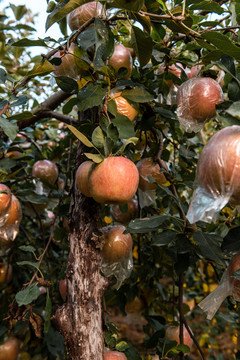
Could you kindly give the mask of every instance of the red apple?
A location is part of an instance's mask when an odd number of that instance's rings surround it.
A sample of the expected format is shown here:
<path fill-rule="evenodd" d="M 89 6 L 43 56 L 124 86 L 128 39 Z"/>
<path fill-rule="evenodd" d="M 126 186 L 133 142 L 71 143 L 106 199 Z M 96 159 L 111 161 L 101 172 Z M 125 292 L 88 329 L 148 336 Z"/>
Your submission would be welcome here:
<path fill-rule="evenodd" d="M 9 283 L 12 279 L 12 265 L 7 263 L 1 262 L 0 263 L 0 283 Z"/>
<path fill-rule="evenodd" d="M 182 70 L 184 70 L 187 76 L 189 74 L 190 70 L 191 69 L 185 68 L 185 70 L 183 66 L 181 63 L 177 62 L 175 66 L 175 64 L 173 64 L 167 67 L 166 66 L 165 64 L 161 64 L 158 69 L 158 74 L 161 74 L 165 72 L 170 72 L 176 76 L 176 77 L 181 78 L 181 74 Z M 173 86 L 174 83 L 173 80 L 167 80 L 167 83 L 169 88 Z"/>
<path fill-rule="evenodd" d="M 240 204 L 240 158 L 239 154 L 240 144 L 240 126 L 235 125 L 224 128 L 212 136 L 212 137 L 204 147 L 199 158 L 197 170 L 197 175 L 199 186 L 205 189 L 216 197 L 223 195 L 230 196 L 230 202 L 233 204 Z"/>
<path fill-rule="evenodd" d="M 38 178 L 43 181 L 45 181 L 52 185 L 55 183 L 58 177 L 58 169 L 56 165 L 56 164 L 51 161 L 47 160 L 39 160 L 41 161 L 37 161 L 33 166 L 32 174 L 33 176 Z"/>
<path fill-rule="evenodd" d="M 124 204 L 129 202 L 133 197 L 136 193 L 139 181 L 139 176 L 138 171 L 134 163 L 130 160 L 122 156 L 115 156 L 117 157 L 110 156 L 103 161 L 99 164 L 92 167 L 89 176 L 89 188 L 91 195 L 95 201 L 101 203 L 116 204 Z"/>
<path fill-rule="evenodd" d="M 120 207 L 120 206 L 116 204 L 111 206 L 110 213 L 114 221 L 125 224 L 130 222 L 133 219 L 137 217 L 138 211 L 138 201 L 134 199 L 133 199 L 128 202 L 126 212 L 123 212 Z"/>
<path fill-rule="evenodd" d="M 60 279 L 59 286 L 59 291 L 61 296 L 64 302 L 65 300 L 66 302 L 67 296 L 67 280 L 66 278 L 61 280 Z"/>
<path fill-rule="evenodd" d="M 177 115 L 180 120 L 184 119 L 185 122 L 190 121 L 195 121 L 199 123 L 203 123 L 215 117 L 216 115 L 216 104 L 223 102 L 223 93 L 221 88 L 219 84 L 214 80 L 208 77 L 202 78 L 197 77 L 189 80 L 183 83 L 179 88 L 177 94 Z"/>
<path fill-rule="evenodd" d="M 172 324 L 168 324 L 166 327 L 166 331 L 165 335 L 166 339 L 177 342 L 177 344 L 180 344 L 179 334 L 180 332 L 180 327 Z M 185 326 L 183 328 L 183 340 L 184 344 L 191 348 L 193 344 L 193 341 L 188 332 Z"/>
<path fill-rule="evenodd" d="M 11 192 L 9 188 L 5 185 L 4 184 L 0 184 L 0 226 L 3 226 L 10 214 L 11 198 Z"/>
<path fill-rule="evenodd" d="M 88 181 L 88 177 L 91 166 L 92 168 L 93 162 L 91 161 L 84 161 L 78 168 L 76 174 L 76 185 L 82 194 L 88 197 L 91 197 L 91 194 L 89 188 Z"/>
<path fill-rule="evenodd" d="M 102 11 L 102 7 L 101 3 L 95 1 L 91 1 L 84 4 L 74 10 L 69 14 L 67 18 L 69 27 L 72 31 L 77 30 L 87 21 L 96 16 L 100 16 Z"/>
<path fill-rule="evenodd" d="M 16 196 L 12 194 L 12 198 L 10 210 L 10 215 L 7 220 L 4 226 L 6 227 L 10 227 L 19 225 L 22 219 L 22 212 L 21 205 L 19 201 L 16 197 Z"/>
<path fill-rule="evenodd" d="M 104 260 L 109 263 L 112 263 L 120 261 L 123 258 L 128 255 L 132 248 L 132 239 L 131 234 L 123 234 L 123 233 L 126 229 L 124 226 L 120 225 L 117 225 L 113 226 L 108 226 L 103 228 L 102 230 L 104 237 L 104 245 L 101 251 L 101 254 Z"/>
<path fill-rule="evenodd" d="M 123 353 L 116 351 L 111 351 L 105 350 L 104 353 L 104 360 L 127 360 L 127 359 L 124 353 Z"/>
<path fill-rule="evenodd" d="M 221 87 L 223 87 L 224 83 L 224 80 L 225 72 L 215 65 L 211 67 L 210 70 L 214 70 L 217 71 L 217 77 L 216 81 L 218 82 Z M 199 75 L 200 72 L 203 65 L 196 65 L 191 68 L 187 75 L 189 79 L 193 78 Z"/>
<path fill-rule="evenodd" d="M 65 76 L 70 77 L 76 79 L 78 79 L 82 72 L 80 68 L 77 64 L 75 59 L 74 50 L 76 46 L 73 42 L 66 53 L 66 51 L 60 51 L 54 54 L 52 58 L 61 58 L 61 64 L 59 65 L 54 65 L 55 69 L 54 74 L 57 76 Z"/>
<path fill-rule="evenodd" d="M 20 346 L 19 340 L 13 337 L 3 341 L 5 342 L 1 345 L 0 346 L 0 360 L 17 360 L 18 354 L 19 354 Z"/>
<path fill-rule="evenodd" d="M 138 112 L 137 105 L 130 104 L 127 99 L 121 96 L 121 92 L 116 92 L 118 93 L 111 93 L 111 98 L 114 99 L 115 102 L 117 107 L 117 112 L 120 114 L 127 116 L 132 123 L 138 114 Z M 109 101 L 111 101 L 110 99 Z"/>
<path fill-rule="evenodd" d="M 115 70 L 117 72 L 120 70 L 118 69 L 124 68 L 128 71 L 127 72 L 123 77 L 123 79 L 126 79 L 131 77 L 132 69 L 132 57 L 129 50 L 123 45 L 121 44 L 117 44 L 119 45 L 115 45 L 114 51 L 113 55 L 109 58 L 109 60 L 108 64 L 112 66 Z"/>
<path fill-rule="evenodd" d="M 161 185 L 162 184 L 166 181 L 166 178 L 164 174 L 161 170 L 159 164 L 154 162 L 152 158 L 143 158 L 138 162 L 136 166 L 137 166 L 139 173 L 139 188 L 143 191 L 153 190 L 157 188 L 157 184 L 153 183 L 149 181 L 148 177 L 152 177 L 157 183 Z M 168 168 L 165 165 L 166 169 Z"/>

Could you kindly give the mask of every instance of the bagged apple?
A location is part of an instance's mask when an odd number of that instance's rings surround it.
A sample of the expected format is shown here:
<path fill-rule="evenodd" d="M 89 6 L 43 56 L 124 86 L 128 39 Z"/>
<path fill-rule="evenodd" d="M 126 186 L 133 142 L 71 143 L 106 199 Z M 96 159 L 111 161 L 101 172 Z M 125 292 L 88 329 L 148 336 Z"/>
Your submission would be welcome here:
<path fill-rule="evenodd" d="M 3 226 L 7 220 L 10 215 L 11 201 L 11 191 L 6 185 L 2 184 L 0 184 L 0 226 Z"/>
<path fill-rule="evenodd" d="M 123 281 L 130 276 L 133 267 L 132 252 L 132 239 L 131 234 L 123 234 L 126 228 L 121 225 L 116 225 L 112 226 L 108 226 L 101 229 L 103 233 L 104 239 L 104 245 L 101 251 L 101 270 L 105 277 L 115 276 L 116 280 L 115 288 L 119 289 Z"/>
<path fill-rule="evenodd" d="M 198 185 L 193 194 L 190 206 L 187 215 L 189 222 L 193 223 L 200 220 L 207 222 L 215 221 L 218 213 L 228 202 L 234 205 L 240 205 L 240 126 L 234 125 L 233 126 L 227 127 L 221 130 L 214 135 L 212 137 L 204 147 L 200 156 L 197 167 L 197 174 L 196 179 Z"/>
<path fill-rule="evenodd" d="M 197 305 L 207 314 L 207 319 L 211 320 L 214 316 L 217 310 L 218 310 L 225 298 L 231 295 L 236 301 L 240 301 L 240 280 L 236 279 L 231 276 L 240 269 L 240 254 L 236 254 L 231 260 L 228 267 L 224 272 L 218 287 Z"/>
<path fill-rule="evenodd" d="M 222 90 L 220 86 L 216 81 L 211 78 L 206 77 L 202 78 L 195 77 L 183 83 L 179 88 L 177 94 L 177 116 L 180 123 L 184 129 L 188 132 L 199 132 L 206 122 L 212 119 L 216 116 L 216 104 L 223 102 L 223 94 Z"/>

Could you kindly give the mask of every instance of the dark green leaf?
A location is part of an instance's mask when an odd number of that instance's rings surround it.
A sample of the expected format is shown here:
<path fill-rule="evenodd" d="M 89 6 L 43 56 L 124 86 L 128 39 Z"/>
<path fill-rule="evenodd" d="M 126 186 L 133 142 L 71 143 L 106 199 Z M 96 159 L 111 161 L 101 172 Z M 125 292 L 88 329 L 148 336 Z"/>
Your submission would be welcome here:
<path fill-rule="evenodd" d="M 95 45 L 96 40 L 95 35 L 95 29 L 94 27 L 90 27 L 78 35 L 77 40 L 78 45 L 85 51 L 94 45 Z"/>
<path fill-rule="evenodd" d="M 23 290 L 18 292 L 16 295 L 16 300 L 18 304 L 18 306 L 26 305 L 29 304 L 38 298 L 39 294 L 39 289 L 37 285 L 38 284 L 32 284 Z"/>
<path fill-rule="evenodd" d="M 7 119 L 10 120 L 21 120 L 28 119 L 32 117 L 33 117 L 33 113 L 32 113 L 28 111 L 24 111 L 24 112 L 12 115 L 12 116 Z"/>
<path fill-rule="evenodd" d="M 117 115 L 112 121 L 113 124 L 117 127 L 119 134 L 120 139 L 127 139 L 133 137 L 134 137 L 135 133 L 134 127 L 132 122 L 125 116 L 120 114 L 117 114 Z"/>
<path fill-rule="evenodd" d="M 22 5 L 16 6 L 14 4 L 10 4 L 10 7 L 12 10 L 16 19 L 16 20 L 20 20 L 27 12 L 27 10 L 26 6 Z"/>
<path fill-rule="evenodd" d="M 224 9 L 216 2 L 209 0 L 205 0 L 190 6 L 189 10 L 206 10 L 210 12 L 216 13 L 220 15 L 221 14 L 224 12 Z"/>
<path fill-rule="evenodd" d="M 44 325 L 44 331 L 46 334 L 49 330 L 51 323 L 52 306 L 52 303 L 49 295 L 49 291 L 47 291 L 46 306 L 45 310 L 46 312 L 45 320 Z"/>
<path fill-rule="evenodd" d="M 240 101 L 237 101 L 233 103 L 226 111 L 226 112 L 232 116 L 237 118 L 240 119 Z"/>
<path fill-rule="evenodd" d="M 19 246 L 19 249 L 25 252 L 30 252 L 34 253 L 35 252 L 35 248 L 33 246 L 27 245 L 21 245 L 23 246 Z"/>
<path fill-rule="evenodd" d="M 113 0 L 107 5 L 113 8 L 118 8 L 126 10 L 135 11 L 133 12 L 138 12 L 142 8 L 144 4 L 144 0 L 130 0 L 132 1 L 124 0 Z"/>
<path fill-rule="evenodd" d="M 154 100 L 154 96 L 152 95 L 143 88 L 141 87 L 136 87 L 130 90 L 123 90 L 122 94 L 120 95 L 131 101 L 137 102 L 138 103 L 142 103 L 149 102 L 153 100 Z"/>
<path fill-rule="evenodd" d="M 47 47 L 47 45 L 44 40 L 41 39 L 37 40 L 32 40 L 25 38 L 23 39 L 22 39 L 11 44 L 11 46 L 22 47 L 40 46 Z"/>
<path fill-rule="evenodd" d="M 169 245 L 174 239 L 175 241 L 176 236 L 177 236 L 176 232 L 175 232 L 171 230 L 167 230 L 157 234 L 153 237 L 153 240 L 152 245 L 155 246 L 160 246 Z"/>
<path fill-rule="evenodd" d="M 90 83 L 80 90 L 78 94 L 78 107 L 80 111 L 84 111 L 95 106 L 97 106 L 101 105 L 106 94 L 105 90 L 99 85 L 95 85 L 91 83 Z"/>
<path fill-rule="evenodd" d="M 240 59 L 240 47 L 236 46 L 227 36 L 220 33 L 218 32 L 210 31 L 205 33 L 204 34 L 203 32 L 202 37 L 207 40 L 215 46 L 225 54 L 237 59 Z"/>
<path fill-rule="evenodd" d="M 198 231 L 194 233 L 193 237 L 194 241 L 199 245 L 196 249 L 203 257 L 211 260 L 215 261 L 220 264 L 225 265 L 222 252 L 220 246 L 220 244 L 222 240 L 223 239 L 218 236 L 213 234 L 204 233 L 200 231 Z"/>
<path fill-rule="evenodd" d="M 58 3 L 54 10 L 49 14 L 47 18 L 45 27 L 47 31 L 55 22 L 58 22 L 63 18 L 69 13 L 84 3 L 84 1 L 78 0 L 63 0 L 59 2 Z"/>
<path fill-rule="evenodd" d="M 240 234 L 240 228 L 239 226 L 230 230 L 228 233 L 224 238 L 222 246 L 222 250 L 227 252 L 228 253 L 239 253 L 240 251 L 240 240 L 239 242 Z"/>
<path fill-rule="evenodd" d="M 74 79 L 64 76 L 60 76 L 55 78 L 58 85 L 63 91 L 70 94 L 75 93 L 78 91 L 78 84 Z"/>
<path fill-rule="evenodd" d="M 150 217 L 147 219 L 135 219 L 131 221 L 128 225 L 127 230 L 128 231 L 132 233 L 138 233 L 151 232 L 157 230 L 163 223 L 165 221 L 169 218 L 168 217 L 167 215 L 161 215 L 157 216 L 154 216 Z"/>
<path fill-rule="evenodd" d="M 152 38 L 149 36 L 139 28 L 135 26 L 132 26 L 131 35 L 131 45 L 133 48 L 139 61 L 139 62 L 142 67 L 146 65 L 149 61 L 151 57 L 152 53 L 153 43 Z"/>
<path fill-rule="evenodd" d="M 39 264 L 38 262 L 24 261 L 20 261 L 22 262 L 17 262 L 17 265 L 21 266 L 28 265 L 33 267 L 38 270 L 39 268 Z"/>
<path fill-rule="evenodd" d="M 114 44 L 114 40 L 113 35 L 110 29 L 106 24 L 106 23 L 101 20 L 97 18 L 95 20 L 95 37 L 96 47 L 93 61 L 95 70 L 100 69 L 102 68 L 106 59 L 110 56 L 113 51 Z"/>
<path fill-rule="evenodd" d="M 4 118 L 0 118 L 0 127 L 9 138 L 13 141 L 16 137 L 18 132 L 18 128 L 17 124 L 14 124 L 12 123 L 8 120 Z"/>
<path fill-rule="evenodd" d="M 28 99 L 27 95 L 22 95 L 18 97 L 17 100 L 12 103 L 11 104 L 11 108 L 12 106 L 16 106 L 25 105 L 27 103 Z"/>
<path fill-rule="evenodd" d="M 5 70 L 1 68 L 0 69 L 0 81 L 3 83 L 5 83 L 7 79 L 7 75 Z"/>

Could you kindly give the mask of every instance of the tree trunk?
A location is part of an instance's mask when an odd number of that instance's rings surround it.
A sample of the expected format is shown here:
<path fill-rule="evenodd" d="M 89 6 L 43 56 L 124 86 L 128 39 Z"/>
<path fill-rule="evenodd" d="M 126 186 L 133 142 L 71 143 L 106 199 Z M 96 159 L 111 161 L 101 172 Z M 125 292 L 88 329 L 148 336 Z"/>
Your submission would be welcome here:
<path fill-rule="evenodd" d="M 73 183 L 71 197 L 71 211 L 70 232 L 69 236 L 70 244 L 70 249 L 67 267 L 67 282 L 68 290 L 67 303 L 58 309 L 53 319 L 64 338 L 69 356 L 72 360 L 103 360 L 103 356 L 104 344 L 102 326 L 102 297 L 107 285 L 107 280 L 100 275 L 100 256 L 99 251 L 103 241 L 99 231 L 100 219 L 99 212 L 101 207 L 93 199 L 82 196 Z M 82 155 L 84 147 L 79 143 L 76 159 L 75 170 L 83 160 Z"/>

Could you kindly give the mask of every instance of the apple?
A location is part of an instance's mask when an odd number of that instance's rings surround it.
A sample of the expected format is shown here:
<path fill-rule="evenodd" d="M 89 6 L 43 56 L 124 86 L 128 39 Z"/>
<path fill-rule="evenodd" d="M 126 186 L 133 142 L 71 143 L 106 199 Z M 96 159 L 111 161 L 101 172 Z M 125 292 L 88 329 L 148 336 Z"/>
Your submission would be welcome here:
<path fill-rule="evenodd" d="M 198 123 L 203 123 L 215 117 L 216 115 L 216 104 L 223 102 L 223 94 L 222 90 L 220 86 L 216 81 L 211 78 L 207 77 L 201 78 L 196 77 L 189 80 L 183 83 L 179 88 L 177 94 L 177 115 L 180 120 L 182 119 L 186 122 L 196 121 Z"/>
<path fill-rule="evenodd" d="M 223 87 L 224 83 L 224 80 L 225 72 L 215 65 L 210 68 L 210 70 L 218 71 L 217 72 L 217 77 L 216 81 L 218 82 L 221 87 Z M 190 79 L 195 77 L 199 75 L 200 72 L 203 65 L 194 65 L 187 74 L 188 78 Z"/>
<path fill-rule="evenodd" d="M 9 283 L 12 279 L 12 265 L 7 263 L 1 262 L 0 263 L 0 283 Z"/>
<path fill-rule="evenodd" d="M 51 161 L 47 160 L 41 160 L 39 161 L 38 161 L 33 165 L 32 174 L 35 177 L 43 181 L 45 181 L 52 185 L 55 183 L 58 177 L 58 169 L 56 165 L 56 164 Z"/>
<path fill-rule="evenodd" d="M 67 280 L 66 278 L 59 281 L 59 291 L 61 296 L 64 302 L 65 300 L 66 302 L 67 296 Z"/>
<path fill-rule="evenodd" d="M 19 354 L 20 346 L 19 340 L 17 338 L 11 337 L 4 341 L 5 342 L 1 345 L 0 346 L 0 360 L 17 360 L 18 354 Z"/>
<path fill-rule="evenodd" d="M 122 156 L 111 156 L 106 158 L 100 163 L 91 168 L 89 175 L 88 182 L 90 193 L 94 200 L 100 203 L 115 204 L 123 204 L 127 203 L 132 199 L 136 192 L 138 187 L 139 180 L 139 176 L 137 168 L 135 164 L 130 160 Z"/>
<path fill-rule="evenodd" d="M 102 11 L 102 7 L 101 3 L 95 1 L 91 1 L 84 4 L 80 6 L 71 12 L 67 17 L 68 24 L 71 30 L 71 31 L 78 30 L 80 26 L 81 26 L 87 21 L 96 16 L 100 16 Z"/>
<path fill-rule="evenodd" d="M 132 123 L 138 114 L 138 112 L 137 105 L 129 103 L 128 100 L 121 96 L 121 92 L 117 92 L 115 93 L 111 93 L 110 95 L 112 99 L 114 99 L 115 102 L 117 107 L 117 112 L 120 114 L 127 116 Z"/>
<path fill-rule="evenodd" d="M 230 196 L 229 202 L 236 205 L 240 204 L 240 158 L 239 154 L 240 144 L 240 126 L 234 125 L 225 128 L 215 133 L 204 147 L 199 158 L 197 169 L 197 175 L 199 186 L 205 189 L 210 195 L 215 197 L 224 196 Z"/>
<path fill-rule="evenodd" d="M 165 72 L 170 72 L 176 76 L 176 77 L 181 78 L 181 76 L 182 70 L 186 72 L 187 77 L 190 71 L 191 70 L 186 67 L 185 70 L 183 66 L 181 63 L 177 62 L 175 66 L 175 64 L 173 64 L 167 67 L 164 63 L 160 65 L 157 71 L 158 74 L 161 74 Z M 169 88 L 173 86 L 174 84 L 173 80 L 167 80 L 167 83 Z"/>
<path fill-rule="evenodd" d="M 102 228 L 104 239 L 104 245 L 101 251 L 102 258 L 108 263 L 112 263 L 120 261 L 129 254 L 132 248 L 132 238 L 130 233 L 124 235 L 123 232 L 127 229 L 121 225 L 115 225 L 113 226 L 109 226 Z"/>
<path fill-rule="evenodd" d="M 235 299 L 239 301 L 240 299 L 240 280 L 231 277 L 232 274 L 240 269 L 240 254 L 235 254 L 237 255 L 234 255 L 229 264 L 228 269 L 228 274 L 230 283 L 232 287 L 232 293 Z"/>
<path fill-rule="evenodd" d="M 91 161 L 84 161 L 78 168 L 76 174 L 76 185 L 80 192 L 87 197 L 91 197 L 91 194 L 89 188 L 88 181 L 88 177 L 91 166 L 92 168 L 93 162 Z"/>
<path fill-rule="evenodd" d="M 11 191 L 6 185 L 2 184 L 0 184 L 0 227 L 3 226 L 10 214 L 11 198 Z"/>
<path fill-rule="evenodd" d="M 130 222 L 133 219 L 137 217 L 138 213 L 138 201 L 134 199 L 132 199 L 127 203 L 127 207 L 126 212 L 122 211 L 119 205 L 116 204 L 111 206 L 110 211 L 110 213 L 114 221 L 125 224 Z"/>
<path fill-rule="evenodd" d="M 82 72 L 82 71 L 75 61 L 74 48 L 77 46 L 73 43 L 72 43 L 69 48 L 67 52 L 63 51 L 56 52 L 53 56 L 53 58 L 61 58 L 61 64 L 59 65 L 54 65 L 55 69 L 54 74 L 57 76 L 65 76 L 70 77 L 76 79 L 78 79 Z"/>
<path fill-rule="evenodd" d="M 126 304 L 125 309 L 126 313 L 131 314 L 142 313 L 142 312 L 144 309 L 144 303 L 140 298 L 136 296 L 132 301 L 128 301 Z"/>
<path fill-rule="evenodd" d="M 124 353 L 116 351 L 112 351 L 106 350 L 104 352 L 104 360 L 127 360 L 127 358 Z"/>
<path fill-rule="evenodd" d="M 180 343 L 179 335 L 180 331 L 180 327 L 172 324 L 168 324 L 166 327 L 166 329 L 165 336 L 167 340 L 176 341 L 179 346 Z M 193 341 L 188 332 L 185 326 L 183 328 L 183 343 L 189 347 L 190 348 L 192 347 L 193 343 Z"/>
<path fill-rule="evenodd" d="M 139 188 L 143 191 L 153 190 L 157 188 L 157 184 L 153 183 L 150 182 L 148 178 L 149 176 L 153 178 L 157 183 L 161 185 L 162 184 L 166 181 L 166 178 L 163 172 L 161 172 L 161 169 L 158 163 L 155 163 L 152 158 L 142 158 L 136 165 L 138 169 L 139 173 Z M 165 168 L 167 169 L 166 165 Z"/>
<path fill-rule="evenodd" d="M 131 77 L 132 69 L 132 57 L 128 48 L 121 44 L 115 45 L 115 46 L 113 55 L 109 58 L 108 64 L 114 68 L 117 73 L 121 68 L 125 68 L 128 72 L 121 78 L 126 79 Z"/>
<path fill-rule="evenodd" d="M 15 226 L 15 227 L 19 225 L 22 219 L 22 212 L 21 205 L 19 201 L 16 196 L 12 194 L 12 197 L 10 210 L 10 214 L 4 226 L 7 227 L 11 227 Z"/>

